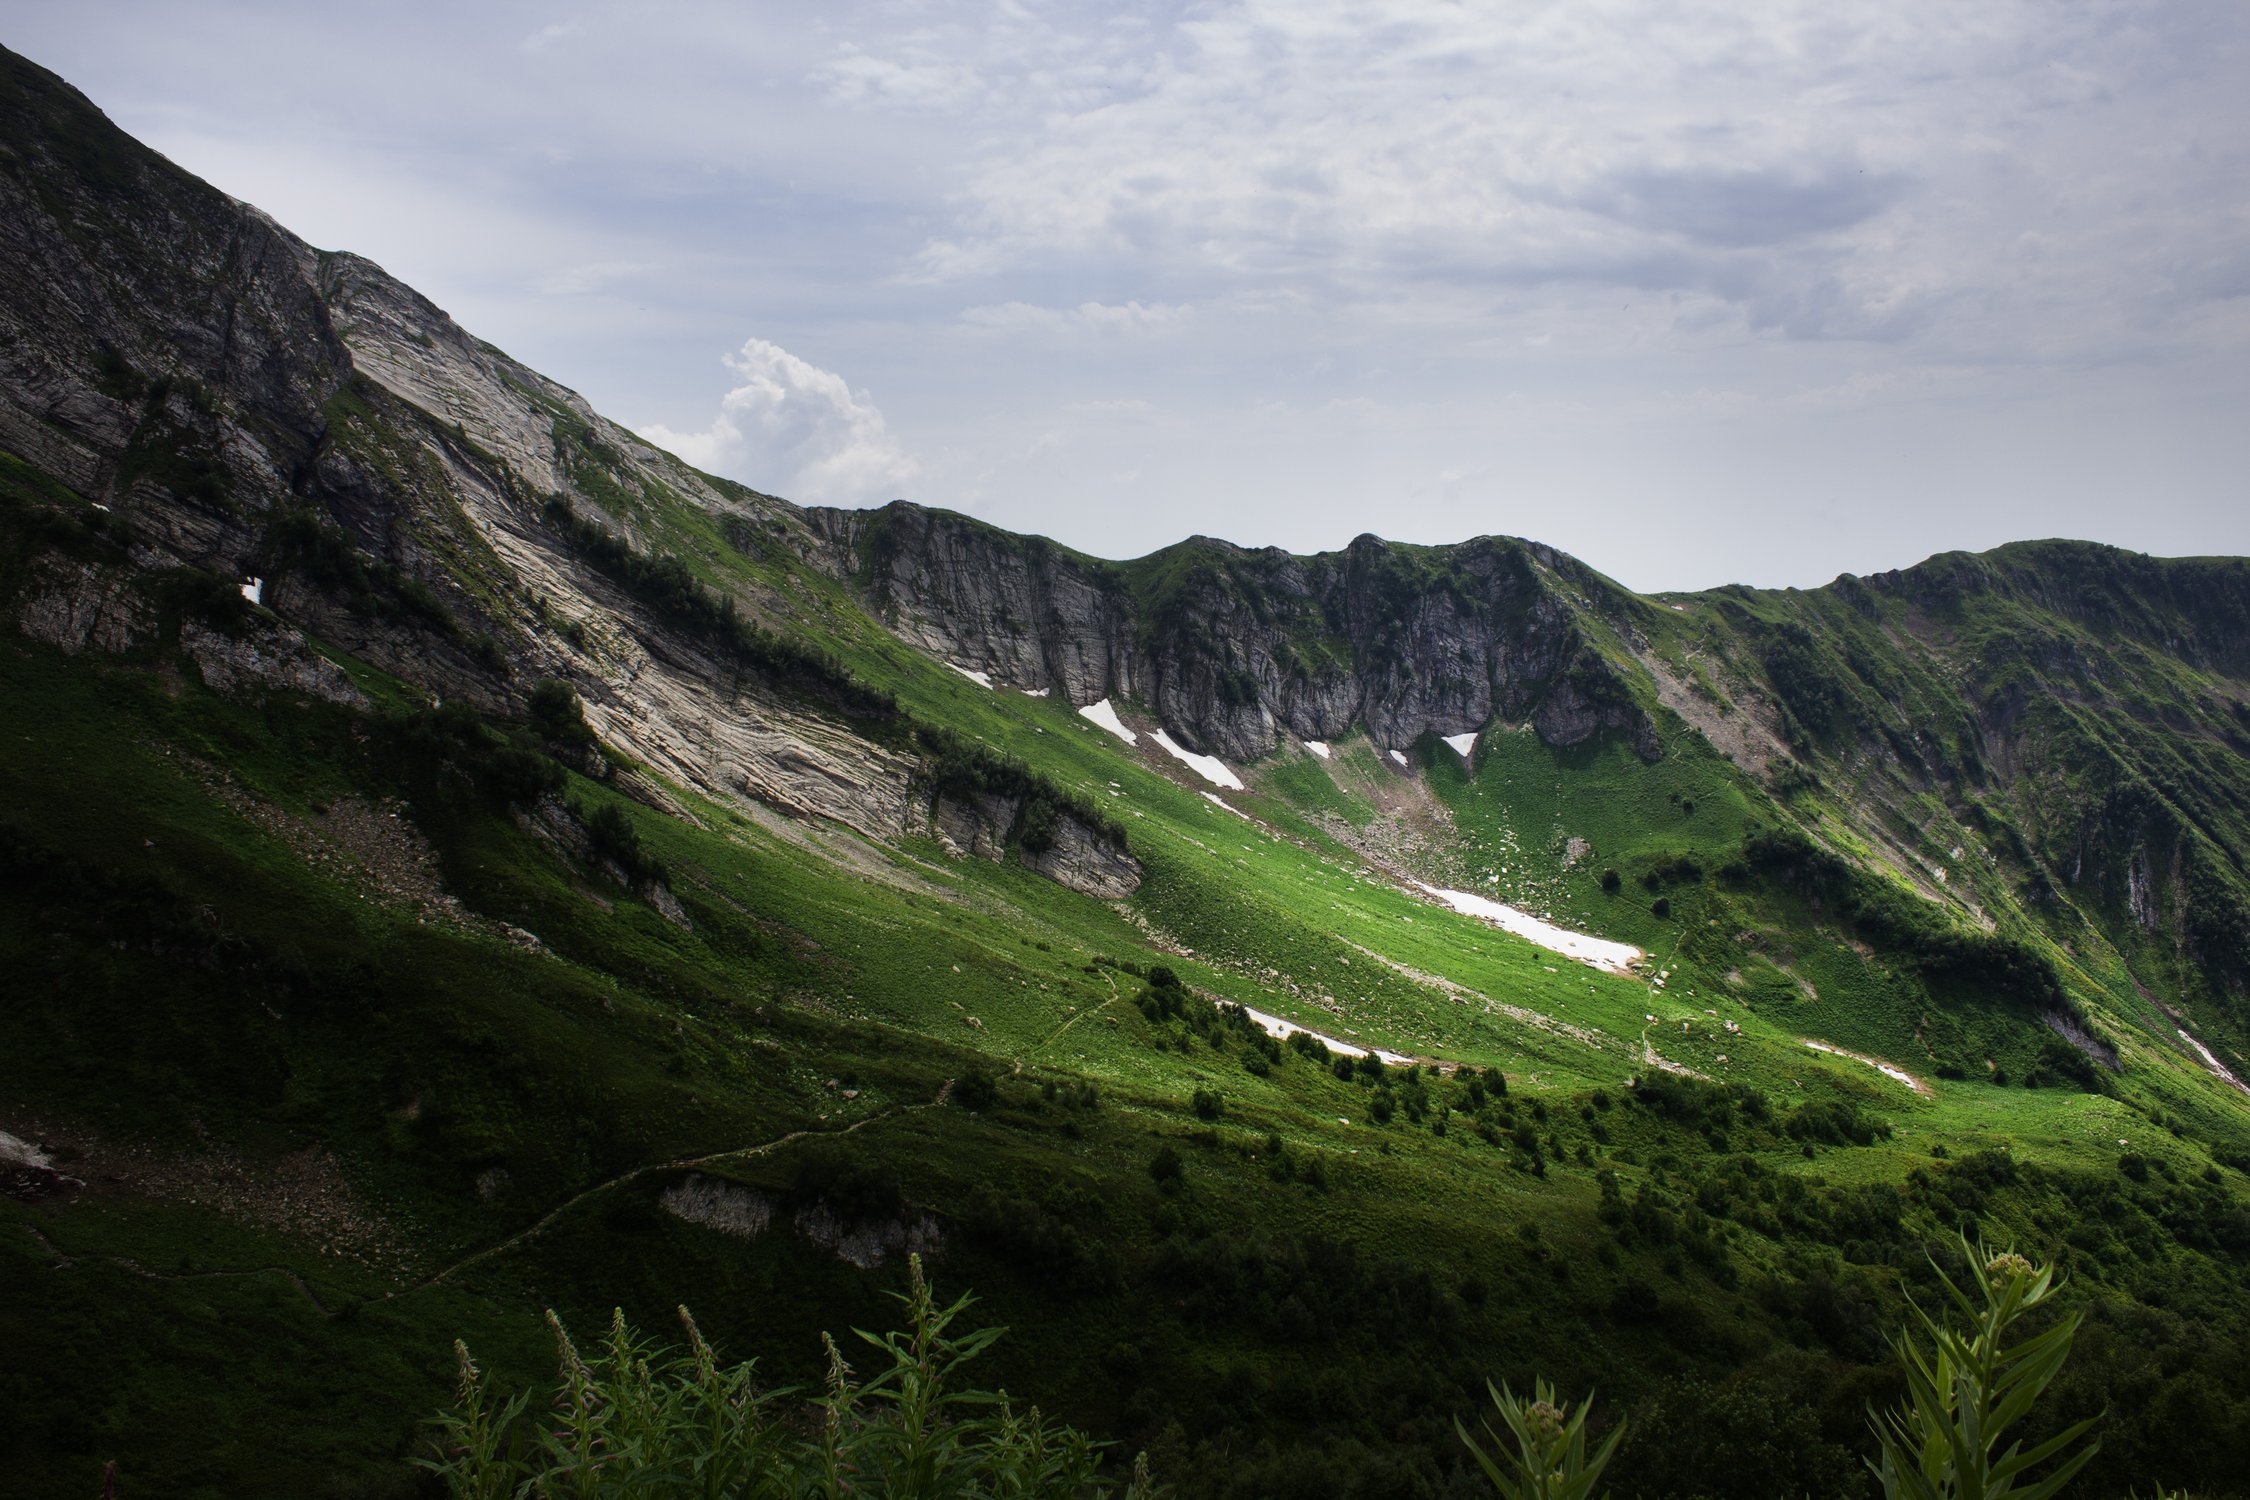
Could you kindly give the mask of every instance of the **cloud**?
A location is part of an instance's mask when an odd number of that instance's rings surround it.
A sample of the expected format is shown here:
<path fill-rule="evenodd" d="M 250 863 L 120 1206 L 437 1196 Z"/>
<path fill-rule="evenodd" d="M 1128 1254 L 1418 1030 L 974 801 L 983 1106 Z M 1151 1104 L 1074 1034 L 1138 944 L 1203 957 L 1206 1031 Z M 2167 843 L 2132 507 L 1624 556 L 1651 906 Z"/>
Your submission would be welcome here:
<path fill-rule="evenodd" d="M 518 45 L 523 52 L 536 55 L 558 43 L 584 34 L 586 29 L 583 20 L 573 19 L 543 26 L 523 38 Z"/>
<path fill-rule="evenodd" d="M 1174 329 L 1194 319 L 1193 306 L 1158 303 L 1144 304 L 1136 300 L 1114 305 L 1088 301 L 1069 308 L 1048 307 L 1017 301 L 968 308 L 961 313 L 961 321 L 974 327 L 997 332 L 1030 331 L 1055 334 L 1144 335 Z"/>
<path fill-rule="evenodd" d="M 801 502 L 855 506 L 892 500 L 920 471 L 889 434 L 884 418 L 865 392 L 854 392 L 842 377 L 801 359 L 769 341 L 753 338 L 723 361 L 741 380 L 724 395 L 713 421 L 703 430 L 682 432 L 655 423 L 639 429 L 641 436 L 701 468 Z"/>
<path fill-rule="evenodd" d="M 814 81 L 824 85 L 830 102 L 846 106 L 873 106 L 893 109 L 934 111 L 957 109 L 974 101 L 984 88 L 973 69 L 925 55 L 906 59 L 875 56 L 848 42 L 813 75 Z"/>
<path fill-rule="evenodd" d="M 1849 229 L 1876 216 L 1898 199 L 1908 184 L 1901 174 L 1868 174 L 1864 167 L 1837 165 L 1744 171 L 1699 166 L 1681 170 L 1631 169 L 1616 176 L 1604 191 L 1585 196 L 1582 205 L 1633 227 L 1679 235 L 1703 244 L 1731 249 L 1783 245 L 1814 235 Z"/>

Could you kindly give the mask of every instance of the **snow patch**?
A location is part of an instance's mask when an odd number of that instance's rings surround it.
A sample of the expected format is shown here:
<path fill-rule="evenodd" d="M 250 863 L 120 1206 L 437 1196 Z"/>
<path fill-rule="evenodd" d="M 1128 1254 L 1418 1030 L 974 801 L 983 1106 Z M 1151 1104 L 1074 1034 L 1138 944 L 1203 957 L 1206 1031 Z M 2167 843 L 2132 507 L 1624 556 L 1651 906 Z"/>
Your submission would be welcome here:
<path fill-rule="evenodd" d="M 1082 707 L 1078 711 L 1081 716 L 1114 735 L 1130 746 L 1137 744 L 1137 734 L 1123 725 L 1110 701 L 1106 697 L 1096 703 Z"/>
<path fill-rule="evenodd" d="M 1331 758 L 1332 753 L 1331 748 L 1327 743 L 1320 741 L 1305 741 L 1304 745 L 1306 750 L 1313 755 L 1325 761 Z"/>
<path fill-rule="evenodd" d="M 950 669 L 989 690 L 994 686 L 988 673 L 980 670 L 974 670 L 949 662 Z"/>
<path fill-rule="evenodd" d="M 1177 744 L 1163 728 L 1153 731 L 1152 739 L 1165 751 L 1188 766 L 1214 785 L 1235 790 L 1246 790 L 1245 785 L 1235 773 L 1215 756 L 1196 754 Z"/>
<path fill-rule="evenodd" d="M 2175 1028 L 2178 1035 L 2198 1053 L 2207 1067 L 2218 1077 L 2239 1090 L 2250 1093 L 2250 1089 L 2210 1051 L 2206 1045 L 2182 1029 Z"/>
<path fill-rule="evenodd" d="M 1245 1014 L 1272 1038 L 1284 1041 L 1293 1034 L 1302 1033 L 1313 1036 L 1333 1052 L 1354 1058 L 1367 1056 L 1370 1049 L 1336 1039 L 1276 1016 L 1248 1007 L 1243 1007 Z M 1414 1062 L 1412 1057 L 1378 1048 L 1373 1054 L 1387 1064 L 1397 1065 Z"/>
<path fill-rule="evenodd" d="M 1051 689 L 1044 687 L 1034 689 L 1020 689 L 1024 696 L 1035 698 L 1045 698 L 1049 696 Z"/>
<path fill-rule="evenodd" d="M 1233 807 L 1214 792 L 1206 790 L 1200 794 L 1215 805 L 1248 821 L 1256 821 L 1247 814 Z"/>
<path fill-rule="evenodd" d="M 1804 1043 L 1811 1050 L 1860 1062 L 1905 1085 L 1918 1094 L 1930 1092 L 1922 1082 L 1904 1070 L 1875 1058 L 1822 1042 L 1805 1038 Z"/>
<path fill-rule="evenodd" d="M 242 597 L 253 605 L 262 605 L 263 579 L 253 576 L 239 586 Z"/>
<path fill-rule="evenodd" d="M 1403 768 L 1408 765 L 1407 758 L 1401 751 L 1394 749 L 1388 752 L 1389 758 Z"/>
<path fill-rule="evenodd" d="M 1461 734 L 1443 737 L 1443 742 L 1450 747 L 1465 760 L 1470 757 L 1477 738 L 1475 731 Z"/>
<path fill-rule="evenodd" d="M 1473 893 L 1436 888 L 1415 881 L 1417 888 L 1461 913 L 1493 922 L 1504 930 L 1536 945 L 1615 974 L 1626 973 L 1630 964 L 1644 956 L 1635 946 L 1573 932 L 1510 906 Z"/>

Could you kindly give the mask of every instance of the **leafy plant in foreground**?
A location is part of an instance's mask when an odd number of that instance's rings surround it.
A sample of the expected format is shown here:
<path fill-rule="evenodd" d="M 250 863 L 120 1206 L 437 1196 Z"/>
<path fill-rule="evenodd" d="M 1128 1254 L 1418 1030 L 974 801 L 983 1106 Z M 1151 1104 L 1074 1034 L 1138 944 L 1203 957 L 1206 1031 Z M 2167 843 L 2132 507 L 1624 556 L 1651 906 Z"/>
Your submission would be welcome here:
<path fill-rule="evenodd" d="M 1508 1436 L 1504 1437 L 1487 1419 L 1481 1426 L 1492 1447 L 1488 1452 L 1456 1417 L 1456 1432 L 1481 1470 L 1504 1500 L 1587 1500 L 1623 1436 L 1625 1425 L 1622 1421 L 1589 1458 L 1584 1429 L 1592 1407 L 1592 1397 L 1574 1406 L 1557 1405 L 1553 1384 L 1539 1378 L 1529 1402 L 1505 1387 L 1486 1387 Z"/>
<path fill-rule="evenodd" d="M 2094 1424 L 2089 1418 L 2024 1451 L 2020 1440 L 2001 1446 L 2009 1430 L 2030 1412 L 2066 1360 L 2082 1314 L 2010 1346 L 2003 1342 L 2013 1327 L 2059 1289 L 2051 1266 L 2038 1266 L 2012 1251 L 1995 1254 L 1962 1236 L 1961 1245 L 1977 1284 L 1975 1296 L 1939 1271 L 1947 1296 L 1967 1325 L 1964 1330 L 1916 1309 L 1931 1344 L 1925 1351 L 1902 1334 L 1895 1342 L 1909 1390 L 1901 1408 L 1871 1419 L 1881 1446 L 1879 1460 L 1870 1460 L 1888 1500 L 1996 1500 L 2003 1496 L 2047 1500 L 2098 1451 L 2098 1441 L 2078 1448 L 2041 1480 L 2025 1482 L 2028 1470 L 2071 1449 Z"/>
<path fill-rule="evenodd" d="M 1879 1443 L 1878 1457 L 1867 1460 L 1889 1500 L 2051 1500 L 2099 1450 L 2098 1441 L 2074 1448 L 2094 1425 L 2089 1418 L 2027 1449 L 2006 1436 L 2035 1406 L 2067 1359 L 2082 1313 L 2010 1345 L 2010 1331 L 2060 1289 L 2052 1270 L 2012 1251 L 1995 1252 L 1962 1236 L 1960 1244 L 1975 1279 L 1975 1295 L 1937 1270 L 1960 1325 L 1915 1310 L 1930 1340 L 1926 1350 L 1902 1332 L 1894 1342 L 1908 1385 L 1907 1401 L 1891 1413 L 1869 1416 Z M 1505 1500 L 1587 1500 L 1623 1435 L 1623 1422 L 1589 1458 L 1584 1430 L 1593 1402 L 1558 1405 L 1552 1384 L 1539 1379 L 1529 1402 L 1508 1389 L 1486 1386 L 1506 1434 L 1484 1422 L 1489 1452 L 1456 1417 L 1455 1429 L 1481 1471 Z M 2028 1471 L 2055 1458 L 2061 1460 L 2043 1479 L 2025 1480 Z"/>
<path fill-rule="evenodd" d="M 676 1492 L 712 1500 L 792 1500 L 796 1497 L 882 1496 L 889 1500 L 1091 1500 L 1114 1492 L 1098 1482 L 1099 1446 L 1074 1428 L 1048 1423 L 1035 1408 L 1019 1414 L 1002 1393 L 949 1389 L 949 1376 L 1005 1332 L 998 1328 L 949 1332 L 972 1298 L 939 1307 L 917 1257 L 911 1257 L 904 1331 L 857 1335 L 888 1361 L 872 1379 L 858 1380 L 836 1344 L 824 1336 L 829 1368 L 809 1424 L 793 1422 L 795 1391 L 756 1389 L 754 1361 L 724 1368 L 683 1307 L 688 1350 L 669 1353 L 638 1337 L 617 1312 L 605 1342 L 589 1362 L 550 1310 L 561 1365 L 556 1392 L 543 1415 L 527 1420 L 530 1392 L 497 1403 L 464 1344 L 455 1344 L 461 1374 L 456 1406 L 437 1419 L 441 1457 L 417 1462 L 442 1477 L 456 1500 L 501 1500 L 505 1497 L 601 1497 Z M 1160 1493 L 1139 1461 L 1119 1500 L 1154 1500 Z"/>

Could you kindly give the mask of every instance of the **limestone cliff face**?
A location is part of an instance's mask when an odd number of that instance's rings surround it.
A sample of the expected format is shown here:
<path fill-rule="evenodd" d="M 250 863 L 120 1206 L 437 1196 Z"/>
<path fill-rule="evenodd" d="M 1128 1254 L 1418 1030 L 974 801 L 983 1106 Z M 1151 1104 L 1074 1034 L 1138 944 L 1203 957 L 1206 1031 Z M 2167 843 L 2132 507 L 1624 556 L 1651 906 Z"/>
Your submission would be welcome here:
<path fill-rule="evenodd" d="M 1424 733 L 1470 733 L 1495 720 L 1530 723 L 1553 744 L 1574 744 L 1605 728 L 1625 731 L 1646 756 L 1658 753 L 1654 727 L 1621 673 L 1588 639 L 1593 598 L 1617 591 L 1571 559 L 1534 544 L 1490 537 L 1447 548 L 1402 547 L 1365 535 L 1340 552 L 1302 557 L 1199 537 L 1132 564 L 1103 563 L 1038 538 L 1017 537 L 959 515 L 898 503 L 873 513 L 810 509 L 804 519 L 827 546 L 829 566 L 860 581 L 869 603 L 900 635 L 925 650 L 1017 688 L 1054 691 L 1081 705 L 1106 697 L 1140 700 L 1194 748 L 1249 761 L 1274 751 L 1284 731 L 1303 739 L 1332 739 L 1362 725 L 1381 746 L 1404 747 Z"/>
<path fill-rule="evenodd" d="M 916 757 L 762 685 L 574 556 L 545 510 L 558 497 L 638 551 L 658 501 L 711 518 L 747 544 L 804 552 L 814 547 L 793 506 L 702 475 L 595 413 L 580 397 L 468 335 L 442 310 L 358 256 L 320 252 L 121 134 L 60 80 L 0 50 L 0 459 L 25 466 L 129 551 L 131 569 L 43 562 L 5 611 L 17 628 L 70 650 L 124 651 L 153 639 L 157 623 L 141 581 L 192 569 L 224 601 L 241 579 L 262 578 L 261 611 L 226 634 L 186 624 L 177 646 L 211 686 L 231 694 L 275 688 L 350 702 L 357 692 L 305 645 L 310 636 L 363 658 L 432 694 L 504 714 L 542 676 L 572 680 L 603 739 L 686 786 L 833 822 L 880 840 L 927 829 Z M 1114 897 L 1138 884 L 1138 864 L 1076 849 L 1101 843 L 1067 819 L 1053 846 L 1026 861 L 1077 888 Z M 744 595 L 736 606 L 755 619 L 777 603 Z"/>

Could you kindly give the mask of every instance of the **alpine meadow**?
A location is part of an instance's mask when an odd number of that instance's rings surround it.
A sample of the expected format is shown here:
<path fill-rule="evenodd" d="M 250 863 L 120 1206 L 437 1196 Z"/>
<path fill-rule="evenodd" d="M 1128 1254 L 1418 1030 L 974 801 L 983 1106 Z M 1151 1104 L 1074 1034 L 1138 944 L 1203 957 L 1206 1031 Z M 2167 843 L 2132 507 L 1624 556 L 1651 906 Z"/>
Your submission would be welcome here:
<path fill-rule="evenodd" d="M 319 249 L 143 146 L 39 65 L 0 52 L 0 1491 L 27 1496 L 975 1495 L 1848 1497 L 2250 1492 L 2250 563 L 2033 540 L 1811 588 L 1638 594 L 1541 542 L 1504 537 L 1295 555 L 1199 537 L 1122 562 L 922 505 L 812 508 L 697 470 L 493 346 L 365 258 Z"/>

